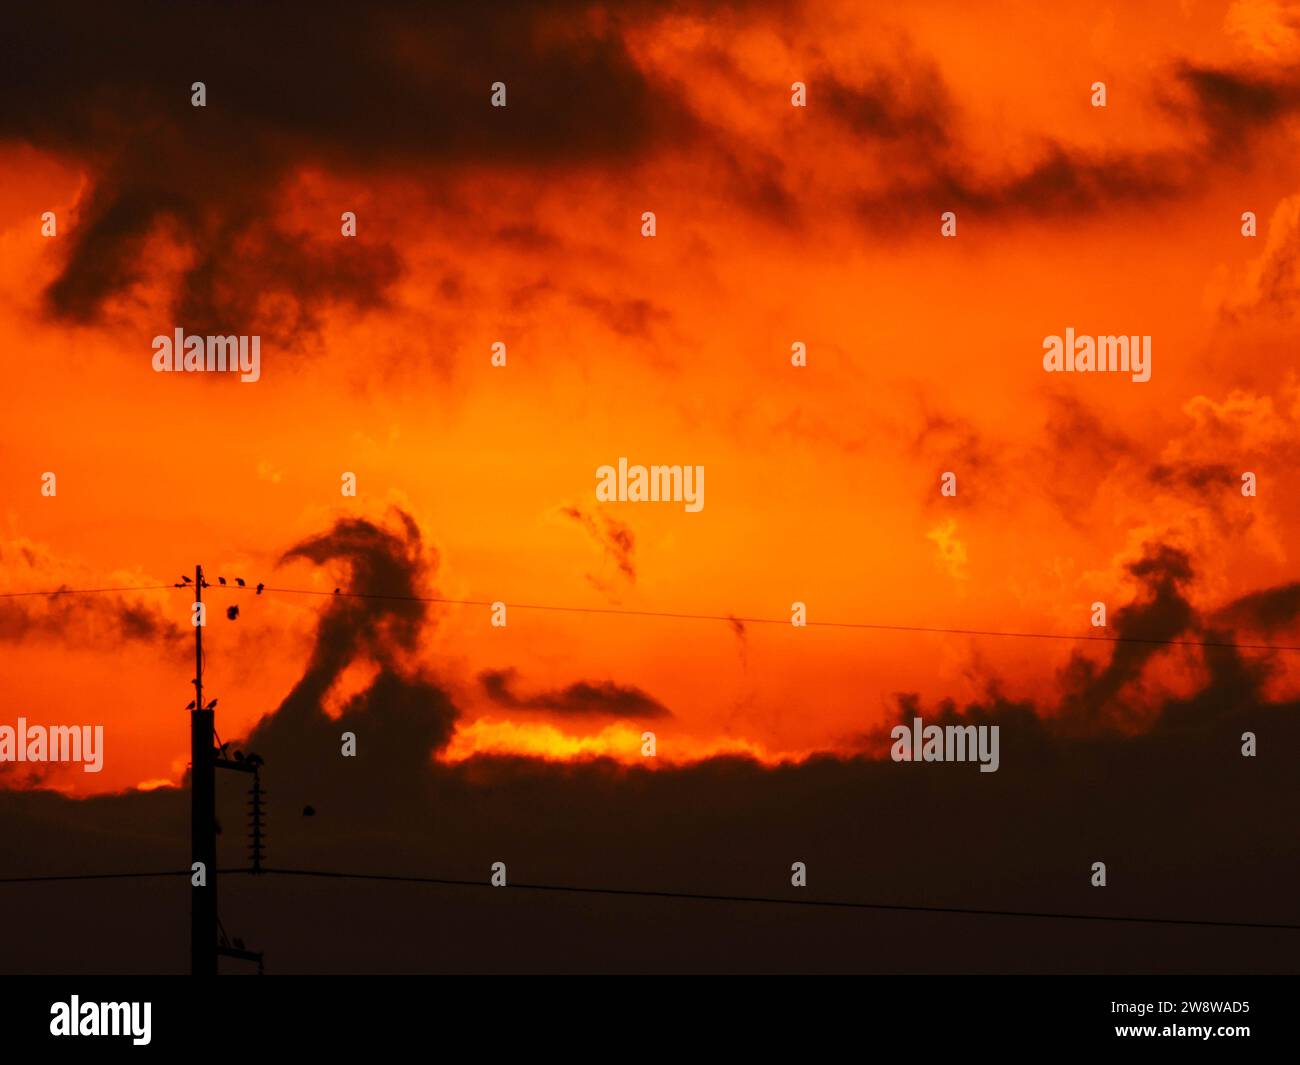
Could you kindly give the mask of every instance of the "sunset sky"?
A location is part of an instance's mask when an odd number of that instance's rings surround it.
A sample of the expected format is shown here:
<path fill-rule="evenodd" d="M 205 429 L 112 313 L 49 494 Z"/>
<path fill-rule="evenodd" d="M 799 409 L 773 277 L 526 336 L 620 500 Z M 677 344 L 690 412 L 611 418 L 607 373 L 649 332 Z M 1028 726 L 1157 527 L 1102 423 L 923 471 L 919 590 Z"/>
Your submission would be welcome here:
<path fill-rule="evenodd" d="M 903 708 L 1022 701 L 1061 735 L 1142 734 L 1165 706 L 1211 684 L 1203 649 L 1034 639 L 787 624 L 796 600 L 815 622 L 1299 645 L 1300 395 L 1295 342 L 1300 296 L 1300 6 L 1262 0 L 1162 5 L 920 3 L 867 15 L 859 3 L 481 6 L 435 15 L 385 4 L 366 22 L 317 18 L 308 4 L 229 19 L 163 4 L 107 50 L 108 7 L 11 16 L 25 46 L 0 67 L 0 323 L 6 415 L 0 425 L 0 592 L 172 584 L 195 567 L 272 591 L 211 590 L 205 682 L 223 738 L 247 736 L 320 661 L 332 624 L 357 630 L 322 675 L 321 706 L 334 715 L 383 675 L 432 679 L 455 705 L 454 732 L 427 755 L 455 763 L 485 752 L 640 762 L 640 733 L 656 731 L 660 766 L 737 752 L 766 763 L 873 751 Z M 105 725 L 105 769 L 7 767 L 0 783 L 83 794 L 180 783 L 186 770 L 193 653 L 189 594 L 171 590 L 0 600 L 0 720 Z M 152 371 L 152 338 L 175 330 L 261 336 L 261 380 Z M 1066 332 L 1151 336 L 1152 379 L 1043 372 L 1043 338 Z M 596 469 L 619 460 L 705 467 L 705 505 L 597 502 Z M 1300 653 L 1245 651 L 1261 699 L 1277 704 L 1300 696 Z M 511 604 L 505 629 L 492 628 L 488 606 L 430 602 L 425 610 L 276 590 L 347 591 Z M 523 604 L 710 615 L 714 620 L 520 609 Z M 1108 629 L 1088 625 L 1095 600 L 1108 605 Z M 357 237 L 340 235 L 342 212 L 357 213 Z M 957 213 L 956 238 L 940 236 L 943 212 Z M 507 107 L 490 106 L 494 81 L 506 83 Z M 940 496 L 942 473 L 956 473 L 957 496 Z M 192 82 L 205 82 L 206 107 L 191 107 Z"/>

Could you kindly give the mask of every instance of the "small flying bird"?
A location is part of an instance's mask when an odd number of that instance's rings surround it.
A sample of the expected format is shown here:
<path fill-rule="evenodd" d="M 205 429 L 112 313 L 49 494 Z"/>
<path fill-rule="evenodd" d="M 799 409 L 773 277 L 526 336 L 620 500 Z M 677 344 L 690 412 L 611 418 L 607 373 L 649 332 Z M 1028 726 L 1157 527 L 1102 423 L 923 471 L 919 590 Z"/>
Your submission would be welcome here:
<path fill-rule="evenodd" d="M 244 579 L 240 578 L 235 578 L 236 584 L 240 587 L 245 587 L 245 583 Z"/>
<path fill-rule="evenodd" d="M 236 604 L 231 606 L 226 609 L 226 615 L 229 620 L 234 620 L 238 618 L 239 614 L 239 608 Z"/>

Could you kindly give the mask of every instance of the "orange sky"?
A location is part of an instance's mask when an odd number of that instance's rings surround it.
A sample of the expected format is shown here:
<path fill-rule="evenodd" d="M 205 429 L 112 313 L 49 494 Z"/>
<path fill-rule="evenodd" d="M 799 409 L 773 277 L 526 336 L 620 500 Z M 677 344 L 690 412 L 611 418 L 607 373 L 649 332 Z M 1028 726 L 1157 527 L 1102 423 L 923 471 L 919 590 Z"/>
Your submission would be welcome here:
<path fill-rule="evenodd" d="M 1141 594 L 1128 568 L 1154 542 L 1186 551 L 1196 576 L 1184 591 L 1198 611 L 1295 579 L 1300 397 L 1294 355 L 1300 193 L 1295 187 L 1300 9 L 1264 0 L 1166 6 L 1005 4 L 997 14 L 948 3 L 868 17 L 853 3 L 617 16 L 587 8 L 540 28 L 537 39 L 617 41 L 630 69 L 689 116 L 625 156 L 401 158 L 303 142 L 263 201 L 205 204 L 206 235 L 160 221 L 134 255 L 136 278 L 111 287 L 89 321 L 50 308 L 106 162 L 102 152 L 35 135 L 0 138 L 0 340 L 8 401 L 0 432 L 0 591 L 169 583 L 192 569 L 326 592 L 347 581 L 345 569 L 277 558 L 346 515 L 394 526 L 396 507 L 418 523 L 430 572 L 424 593 L 446 598 L 783 619 L 800 599 L 813 620 L 1066 633 L 1086 633 L 1091 602 L 1117 609 Z M 896 692 L 965 701 L 995 690 L 1051 707 L 1072 653 L 1106 660 L 1108 645 L 754 624 L 515 610 L 494 630 L 485 606 L 435 606 L 414 662 L 444 681 L 464 716 L 446 758 L 488 749 L 569 757 L 608 752 L 633 760 L 642 727 L 654 729 L 667 762 L 731 751 L 769 758 L 851 749 L 897 713 Z M 166 590 L 126 596 L 182 629 L 177 639 L 131 639 L 101 597 L 2 601 L 1 719 L 106 725 L 107 763 L 99 776 L 58 769 L 47 784 L 83 793 L 180 778 L 188 760 L 189 596 Z M 230 285 L 267 281 L 267 232 L 340 257 L 392 252 L 401 266 L 360 306 L 320 281 L 311 296 L 259 288 L 223 331 L 255 333 L 295 299 L 311 316 L 286 336 L 264 328 L 259 383 L 152 372 L 150 339 L 181 325 L 179 290 L 229 216 L 270 210 L 238 238 Z M 325 599 L 212 591 L 206 683 L 223 737 L 244 734 L 298 679 Z M 672 713 L 653 721 L 531 710 L 491 700 L 479 675 L 508 669 L 521 697 L 584 682 L 638 689 Z M 1042 339 L 1065 330 L 1152 336 L 1152 379 L 1043 373 Z M 705 466 L 706 506 L 595 501 L 595 469 L 618 460 Z M 1136 705 L 1197 685 L 1197 662 L 1177 649 L 1158 654 L 1128 697 Z M 632 532 L 626 568 L 569 509 Z M 1233 484 L 1194 487 L 1194 471 L 1256 472 L 1260 494 L 1244 499 Z M 208 108 L 174 121 L 218 120 L 232 89 L 210 72 Z M 1270 691 L 1295 697 L 1300 673 L 1281 655 Z M 338 235 L 343 210 L 358 213 L 357 239 Z M 940 237 L 942 211 L 958 212 L 958 237 Z M 794 80 L 808 83 L 807 109 L 789 106 Z M 361 687 L 374 667 L 357 661 L 344 682 Z M 40 236 L 41 212 L 57 212 L 58 237 Z M 958 474 L 957 498 L 939 496 L 943 471 Z M 344 470 L 358 474 L 357 499 L 339 494 Z M 790 366 L 792 342 L 807 344 L 808 367 Z M 57 473 L 57 497 L 40 496 L 42 472 Z M 657 236 L 640 236 L 642 211 L 656 212 Z M 506 368 L 488 362 L 495 340 L 508 344 Z M 1240 235 L 1246 210 L 1258 214 L 1258 237 Z M 1107 83 L 1107 107 L 1088 103 L 1097 80 Z"/>

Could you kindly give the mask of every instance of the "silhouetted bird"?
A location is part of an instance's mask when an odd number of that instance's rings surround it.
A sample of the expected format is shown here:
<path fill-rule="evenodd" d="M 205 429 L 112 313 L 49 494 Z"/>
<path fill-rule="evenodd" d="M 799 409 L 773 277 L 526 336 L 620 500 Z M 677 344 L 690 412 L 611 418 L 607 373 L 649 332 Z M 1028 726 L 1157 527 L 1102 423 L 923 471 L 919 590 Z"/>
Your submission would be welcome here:
<path fill-rule="evenodd" d="M 244 579 L 240 578 L 235 578 L 236 584 L 240 587 L 245 587 L 245 583 Z"/>
<path fill-rule="evenodd" d="M 307 817 L 315 816 L 316 811 L 313 806 L 307 805 L 303 807 L 302 816 Z"/>
<path fill-rule="evenodd" d="M 231 606 L 226 609 L 226 615 L 229 620 L 235 620 L 239 615 L 239 608 L 236 604 Z"/>
<path fill-rule="evenodd" d="M 205 709 L 207 710 L 211 710 L 215 708 L 217 704 L 218 700 L 214 698 L 207 706 Z"/>
<path fill-rule="evenodd" d="M 262 583 L 258 583 L 256 586 L 256 594 L 260 595 L 264 589 L 265 585 Z"/>
<path fill-rule="evenodd" d="M 196 702 L 192 700 L 187 706 L 186 709 L 191 710 L 195 709 Z"/>
<path fill-rule="evenodd" d="M 227 583 L 225 578 L 219 576 L 218 579 L 220 585 L 225 586 Z"/>
<path fill-rule="evenodd" d="M 234 760 L 237 762 L 242 762 L 245 760 L 242 752 L 238 750 L 234 752 Z"/>
<path fill-rule="evenodd" d="M 341 589 L 337 587 L 333 590 L 333 594 L 337 595 L 340 594 Z"/>
<path fill-rule="evenodd" d="M 248 764 L 256 766 L 264 764 L 264 760 L 260 756 L 255 753 L 251 753 L 247 756 L 246 760 Z"/>
<path fill-rule="evenodd" d="M 234 944 L 237 949 L 244 950 L 245 946 L 244 941 L 240 938 L 236 937 L 234 940 Z"/>
<path fill-rule="evenodd" d="M 191 579 L 187 576 L 182 575 L 182 581 L 187 584 L 193 583 Z"/>

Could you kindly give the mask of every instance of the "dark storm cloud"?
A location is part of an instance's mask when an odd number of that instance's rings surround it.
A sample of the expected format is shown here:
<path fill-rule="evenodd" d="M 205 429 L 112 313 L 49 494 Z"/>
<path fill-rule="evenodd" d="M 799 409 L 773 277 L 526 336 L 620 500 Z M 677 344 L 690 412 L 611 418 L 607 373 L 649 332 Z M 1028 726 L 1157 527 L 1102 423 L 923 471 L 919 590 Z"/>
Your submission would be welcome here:
<path fill-rule="evenodd" d="M 841 102 L 836 111 L 842 123 L 872 127 L 878 136 L 900 140 L 908 157 L 917 161 L 884 187 L 859 195 L 858 206 L 865 220 L 876 226 L 896 226 L 900 209 L 972 210 L 982 214 L 1032 217 L 1095 212 L 1125 205 L 1140 205 L 1184 196 L 1202 185 L 1211 169 L 1240 162 L 1256 138 L 1300 111 L 1300 78 L 1265 79 L 1183 63 L 1172 74 L 1178 91 L 1160 98 L 1171 117 L 1187 125 L 1193 135 L 1180 150 L 1091 152 L 1047 138 L 1027 166 L 998 173 L 976 174 L 969 168 L 958 130 L 959 119 L 937 74 L 912 87 L 912 98 L 901 97 L 889 77 L 880 80 L 850 107 Z"/>
<path fill-rule="evenodd" d="M 1192 730 L 1159 730 L 1139 737 L 1066 741 L 1046 733 L 1025 707 L 992 699 L 959 715 L 1003 727 L 1001 769 L 984 775 L 967 765 L 822 758 L 771 770 L 742 759 L 718 759 L 678 769 L 626 769 L 604 761 L 557 765 L 528 759 L 480 758 L 454 767 L 429 764 L 400 749 L 402 720 L 384 722 L 392 752 L 366 766 L 366 744 L 382 740 L 374 701 L 354 721 L 362 753 L 350 765 L 323 744 L 286 745 L 261 771 L 268 793 L 268 863 L 271 867 L 434 876 L 468 881 L 481 887 L 223 875 L 220 889 L 222 925 L 267 955 L 267 972 L 576 971 L 1090 971 L 1292 971 L 1293 933 L 903 913 L 562 894 L 486 887 L 491 862 L 506 862 L 511 882 L 1022 911 L 1296 923 L 1300 853 L 1278 836 L 1281 812 L 1294 808 L 1298 783 L 1286 757 L 1241 758 L 1239 733 L 1257 730 L 1267 751 L 1287 751 L 1300 742 L 1299 707 L 1230 706 L 1223 718 Z M 5 971 L 183 971 L 188 962 L 186 878 L 164 883 L 4 886 L 26 917 L 12 926 L 0 964 Z M 3 875 L 188 867 L 186 793 L 166 790 L 74 801 L 50 792 L 0 792 Z M 239 782 L 221 781 L 222 868 L 245 862 L 245 796 Z M 1104 892 L 1088 886 L 1092 861 L 1106 861 L 1109 885 Z M 807 863 L 808 888 L 790 887 L 790 865 Z M 958 720 L 950 707 L 917 709 L 928 720 Z M 304 795 L 319 813 L 302 818 Z"/>
<path fill-rule="evenodd" d="M 350 661 L 363 655 L 378 663 L 385 673 L 397 672 L 400 655 L 415 650 L 426 615 L 426 603 L 417 600 L 427 573 L 419 530 L 413 519 L 400 510 L 395 512 L 396 530 L 387 529 L 363 518 L 340 519 L 328 533 L 304 540 L 283 553 L 280 564 L 301 559 L 320 565 L 331 563 L 344 565 L 349 573 L 341 588 L 349 594 L 331 598 L 320 619 L 307 668 L 267 727 L 290 728 L 318 714 L 324 695 Z"/>
<path fill-rule="evenodd" d="M 173 308 L 184 327 L 195 333 L 259 332 L 278 338 L 315 329 L 325 307 L 380 308 L 404 267 L 398 243 L 361 222 L 356 238 L 342 242 L 332 207 L 304 232 L 286 229 L 284 205 L 293 175 L 312 166 L 363 191 L 375 176 L 400 176 L 431 184 L 459 165 L 540 171 L 629 163 L 660 150 L 689 150 L 707 163 L 727 197 L 784 226 L 801 223 L 806 193 L 781 152 L 714 127 L 687 107 L 678 86 L 643 74 L 629 52 L 624 33 L 665 15 L 656 5 L 628 5 L 612 11 L 574 0 L 556 5 L 458 2 L 431 6 L 388 0 L 361 10 L 340 4 L 178 4 L 147 0 L 122 8 L 84 2 L 10 9 L 0 48 L 0 138 L 60 155 L 87 169 L 90 181 L 67 239 L 68 259 L 47 292 L 51 313 L 70 321 L 95 321 L 108 301 L 150 273 L 141 257 L 152 235 L 170 233 L 188 252 Z M 962 139 L 963 114 L 933 61 L 909 54 L 905 60 L 850 73 L 821 64 L 809 78 L 810 109 L 888 163 L 885 186 L 856 194 L 857 210 L 875 228 L 899 228 L 899 218 L 934 208 L 1033 216 L 1086 211 L 1180 195 L 1198 184 L 1207 169 L 1240 157 L 1253 137 L 1296 111 L 1296 83 L 1183 64 L 1166 107 L 1198 135 L 1180 152 L 1091 154 L 1048 139 L 1028 165 L 1001 173 L 972 174 Z M 799 15 L 783 5 L 680 4 L 674 10 L 772 22 Z M 615 329 L 643 333 L 648 319 L 634 307 L 609 307 Z M 720 53 L 699 60 L 739 80 L 745 76 L 730 56 Z M 489 107 L 490 85 L 506 82 L 509 107 Z M 206 84 L 207 107 L 190 106 L 190 85 Z"/>
<path fill-rule="evenodd" d="M 1269 79 L 1229 70 L 1205 67 L 1189 63 L 1181 66 L 1177 73 L 1181 82 L 1192 94 L 1196 115 L 1206 132 L 1209 143 L 1216 152 L 1241 146 L 1249 135 L 1295 113 L 1300 103 L 1300 82 Z"/>
<path fill-rule="evenodd" d="M 1068 730 L 1086 734 L 1128 724 L 1131 712 L 1121 697 L 1125 689 L 1138 679 L 1148 661 L 1161 650 L 1164 643 L 1185 636 L 1196 638 L 1197 616 L 1183 590 L 1194 578 L 1190 560 L 1184 551 L 1165 545 L 1151 544 L 1141 558 L 1126 567 L 1140 584 L 1141 598 L 1109 612 L 1106 634 L 1120 638 L 1112 647 L 1109 661 L 1103 667 L 1077 651 L 1060 677 L 1066 692 L 1058 711 L 1060 723 Z"/>
<path fill-rule="evenodd" d="M 879 68 L 869 71 L 863 84 L 849 84 L 831 71 L 826 71 L 815 80 L 816 104 L 830 111 L 835 120 L 856 135 L 889 142 L 902 141 L 915 148 L 942 149 L 950 144 L 950 123 L 957 113 L 940 73 L 934 65 L 918 62 L 898 70 Z"/>
<path fill-rule="evenodd" d="M 582 292 L 572 297 L 576 304 L 591 312 L 617 334 L 625 337 L 650 338 L 653 328 L 671 319 L 670 314 L 662 307 L 645 298 L 611 299 L 595 293 Z"/>
<path fill-rule="evenodd" d="M 672 717 L 670 711 L 651 696 L 635 687 L 619 685 L 609 681 L 592 682 L 579 680 L 560 689 L 545 690 L 522 696 L 514 690 L 518 672 L 513 669 L 485 671 L 479 675 L 479 682 L 485 694 L 498 705 L 514 709 L 541 710 L 576 716 L 609 716 L 632 719 Z"/>
<path fill-rule="evenodd" d="M 0 599 L 0 641 L 19 642 L 26 640 L 59 640 L 71 647 L 115 647 L 131 640 L 173 650 L 178 649 L 190 634 L 156 605 L 114 594 L 76 595 L 55 595 Z M 177 617 L 188 616 L 188 607 L 177 602 Z"/>
<path fill-rule="evenodd" d="M 402 660 L 415 649 L 426 620 L 426 604 L 416 600 L 432 573 L 417 525 L 406 513 L 396 509 L 391 529 L 364 519 L 341 519 L 327 533 L 306 539 L 284 553 L 281 562 L 303 559 L 319 565 L 344 565 L 349 572 L 342 589 L 350 594 L 331 597 L 319 620 L 306 670 L 275 711 L 265 716 L 241 744 L 275 767 L 285 813 L 312 805 L 323 816 L 365 818 L 373 813 L 377 795 L 389 789 L 406 801 L 418 801 L 429 759 L 450 740 L 458 712 L 441 686 L 418 669 L 408 669 Z M 379 672 L 368 687 L 349 698 L 336 718 L 325 713 L 324 698 L 345 668 L 356 661 L 379 665 Z M 343 733 L 352 732 L 356 742 L 356 757 L 342 757 Z"/>
<path fill-rule="evenodd" d="M 1136 599 L 1110 611 L 1104 633 L 1115 641 L 1086 645 L 1090 652 L 1076 651 L 1058 675 L 1059 696 L 1038 706 L 1029 701 L 1007 702 L 994 685 L 985 703 L 972 703 L 959 712 L 953 700 L 942 700 L 927 709 L 913 693 L 898 693 L 899 721 L 910 723 L 913 717 L 960 717 L 968 723 L 1005 722 L 1027 742 L 1074 742 L 1147 729 L 1205 727 L 1246 710 L 1264 712 L 1270 708 L 1263 694 L 1265 682 L 1277 671 L 1276 652 L 1237 649 L 1243 631 L 1271 631 L 1291 625 L 1300 609 L 1300 586 L 1291 584 L 1241 597 L 1206 620 L 1186 595 L 1196 576 L 1187 553 L 1175 547 L 1152 542 L 1126 569 L 1139 582 Z M 1155 708 L 1145 707 L 1140 692 L 1144 669 L 1174 641 L 1191 643 L 1208 679 L 1187 697 L 1169 696 Z M 887 750 L 888 726 L 860 738 L 862 749 L 879 755 Z M 1104 659 L 1098 660 L 1095 647 L 1105 647 Z"/>
<path fill-rule="evenodd" d="M 322 218 L 319 238 L 287 233 L 275 222 L 287 177 L 299 167 L 316 165 L 346 177 L 466 163 L 511 167 L 624 160 L 688 132 L 693 123 L 672 92 L 648 83 L 631 61 L 615 23 L 590 19 L 587 5 L 455 4 L 428 6 L 389 0 L 363 9 L 332 3 L 178 5 L 155 0 L 121 9 L 98 4 L 20 5 L 7 12 L 0 62 L 0 138 L 63 154 L 89 167 L 92 186 L 75 227 L 67 266 L 48 292 L 53 312 L 70 320 L 93 320 L 105 300 L 137 280 L 143 241 L 162 224 L 172 227 L 196 258 L 184 275 L 177 310 L 191 331 L 228 331 L 232 314 L 250 328 L 289 329 L 312 325 L 315 303 L 377 304 L 402 267 L 393 246 L 369 242 L 363 225 L 346 247 L 337 242 L 338 215 Z M 509 107 L 489 107 L 490 85 L 506 82 Z M 207 107 L 192 108 L 189 87 L 197 80 L 207 85 Z"/>
<path fill-rule="evenodd" d="M 1229 603 L 1215 615 L 1216 621 L 1242 626 L 1252 630 L 1269 634 L 1287 629 L 1293 626 L 1300 615 L 1300 582 L 1293 582 L 1280 586 L 1248 594 Z"/>
<path fill-rule="evenodd" d="M 1149 477 L 1152 482 L 1163 487 L 1185 486 L 1199 492 L 1240 486 L 1239 476 L 1237 472 L 1222 464 L 1194 463 L 1183 464 L 1158 464 L 1150 470 Z"/>

